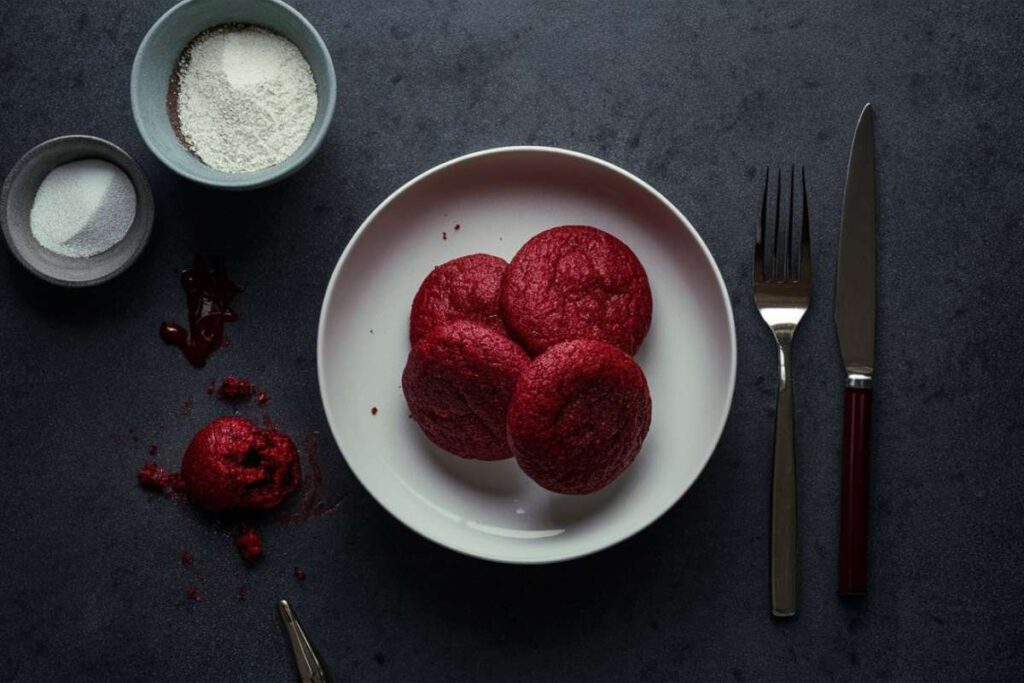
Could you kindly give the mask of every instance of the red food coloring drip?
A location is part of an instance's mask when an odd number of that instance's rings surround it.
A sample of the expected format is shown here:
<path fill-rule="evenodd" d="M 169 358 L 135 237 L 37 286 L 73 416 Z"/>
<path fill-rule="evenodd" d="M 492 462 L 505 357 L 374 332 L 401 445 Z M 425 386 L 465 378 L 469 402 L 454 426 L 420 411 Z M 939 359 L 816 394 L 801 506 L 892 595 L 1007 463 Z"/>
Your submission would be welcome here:
<path fill-rule="evenodd" d="M 447 240 L 447 232 L 442 232 L 442 236 L 443 240 Z"/>
<path fill-rule="evenodd" d="M 245 601 L 247 597 L 248 589 L 246 585 L 241 585 L 238 590 L 237 595 L 237 599 L 240 601 Z"/>
<path fill-rule="evenodd" d="M 184 491 L 184 484 L 179 473 L 170 473 L 155 463 L 146 463 L 137 473 L 137 479 L 140 486 L 146 489 L 164 493 L 178 494 Z"/>
<path fill-rule="evenodd" d="M 236 399 L 247 398 L 253 393 L 254 389 L 252 384 L 248 379 L 238 378 L 229 375 L 225 377 L 217 391 L 217 395 L 222 398 L 229 399 Z"/>
<path fill-rule="evenodd" d="M 255 398 L 256 403 L 261 406 L 266 404 L 270 401 L 270 397 L 268 393 L 261 390 L 256 393 Z"/>
<path fill-rule="evenodd" d="M 186 591 L 187 598 L 193 601 L 198 603 L 202 602 L 202 597 L 195 586 L 189 586 Z"/>
<path fill-rule="evenodd" d="M 180 348 L 190 363 L 196 367 L 204 366 L 210 354 L 217 349 L 225 345 L 224 323 L 237 321 L 237 316 L 230 306 L 232 300 L 241 291 L 228 277 L 222 269 L 208 266 L 203 259 L 197 257 L 192 268 L 184 270 L 181 275 L 181 284 L 186 293 L 189 325 L 187 329 L 177 323 L 169 321 L 163 323 L 160 328 L 160 337 L 165 343 Z"/>
<path fill-rule="evenodd" d="M 186 550 L 182 550 L 180 554 L 180 560 L 182 565 L 187 566 L 192 566 L 193 562 L 193 557 L 191 553 Z"/>
<path fill-rule="evenodd" d="M 379 412 L 377 407 L 375 406 L 374 405 L 371 409 L 371 415 L 376 416 L 378 413 Z"/>
<path fill-rule="evenodd" d="M 256 560 L 263 556 L 262 538 L 258 531 L 244 526 L 235 538 L 234 543 L 240 554 L 244 560 L 251 562 Z"/>
<path fill-rule="evenodd" d="M 293 574 L 297 581 L 302 582 L 306 580 L 307 576 L 305 572 L 299 567 L 295 566 L 293 570 Z"/>
<path fill-rule="evenodd" d="M 147 452 L 151 455 L 155 455 L 158 451 L 158 446 L 155 444 L 150 444 L 147 449 Z"/>
<path fill-rule="evenodd" d="M 461 229 L 461 225 L 460 224 L 456 224 L 454 227 L 454 231 L 458 231 Z"/>

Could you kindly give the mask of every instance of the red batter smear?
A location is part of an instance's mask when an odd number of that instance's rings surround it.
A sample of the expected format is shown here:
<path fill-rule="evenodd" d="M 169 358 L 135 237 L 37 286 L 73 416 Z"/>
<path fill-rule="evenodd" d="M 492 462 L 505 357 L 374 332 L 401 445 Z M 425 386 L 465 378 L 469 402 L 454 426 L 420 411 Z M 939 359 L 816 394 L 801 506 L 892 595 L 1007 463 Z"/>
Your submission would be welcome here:
<path fill-rule="evenodd" d="M 167 321 L 160 326 L 160 337 L 166 343 L 180 348 L 193 367 L 203 367 L 211 353 L 225 344 L 224 325 L 237 320 L 237 316 L 230 306 L 233 299 L 241 291 L 220 267 L 208 265 L 204 259 L 197 257 L 192 268 L 184 270 L 181 275 L 181 284 L 186 293 L 189 325 L 187 329 L 175 322 Z"/>
<path fill-rule="evenodd" d="M 371 409 L 371 415 L 376 416 L 378 413 L 379 412 L 377 407 L 375 406 L 374 405 Z"/>
<path fill-rule="evenodd" d="M 310 473 L 304 482 L 306 491 L 301 504 L 288 521 L 292 524 L 301 523 L 329 511 L 331 507 L 325 504 L 321 497 L 323 478 L 322 470 L 319 458 L 318 435 L 315 431 L 304 442 L 304 450 Z"/>
<path fill-rule="evenodd" d="M 262 538 L 259 532 L 251 528 L 243 527 L 235 538 L 234 543 L 242 558 L 248 562 L 253 562 L 263 556 Z"/>
<path fill-rule="evenodd" d="M 209 510 L 218 511 L 245 509 L 267 509 L 278 506 L 301 483 L 301 466 L 298 453 L 292 440 L 285 434 L 274 429 L 263 429 L 242 417 L 222 417 L 213 421 L 196 434 L 183 457 L 181 475 L 191 501 Z"/>

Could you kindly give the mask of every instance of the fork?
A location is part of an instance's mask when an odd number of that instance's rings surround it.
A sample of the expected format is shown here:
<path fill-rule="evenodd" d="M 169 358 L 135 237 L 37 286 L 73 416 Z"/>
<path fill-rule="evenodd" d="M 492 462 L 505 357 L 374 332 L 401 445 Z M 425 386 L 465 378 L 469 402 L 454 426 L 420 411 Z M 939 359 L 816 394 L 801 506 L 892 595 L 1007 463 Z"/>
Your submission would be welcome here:
<path fill-rule="evenodd" d="M 777 402 L 772 487 L 771 557 L 771 588 L 772 614 L 777 617 L 790 617 L 796 615 L 797 570 L 796 465 L 794 446 L 795 425 L 793 408 L 791 347 L 795 330 L 809 306 L 811 290 L 811 259 L 807 195 L 805 171 L 801 168 L 802 212 L 799 255 L 792 254 L 795 170 L 792 166 L 790 170 L 788 221 L 784 236 L 780 236 L 780 208 L 782 197 L 782 170 L 777 172 L 774 220 L 773 253 L 769 269 L 765 261 L 765 235 L 768 216 L 770 170 L 766 169 L 765 181 L 756 238 L 753 279 L 754 299 L 760 314 L 772 331 L 779 348 L 779 381 Z"/>

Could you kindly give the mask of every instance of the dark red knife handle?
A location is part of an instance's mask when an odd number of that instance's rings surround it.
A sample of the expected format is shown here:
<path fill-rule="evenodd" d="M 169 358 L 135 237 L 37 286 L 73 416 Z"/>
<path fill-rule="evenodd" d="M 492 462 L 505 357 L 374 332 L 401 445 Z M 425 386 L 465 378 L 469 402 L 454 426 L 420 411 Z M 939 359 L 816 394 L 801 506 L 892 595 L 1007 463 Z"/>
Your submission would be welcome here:
<path fill-rule="evenodd" d="M 839 595 L 859 595 L 866 593 L 867 581 L 867 519 L 870 428 L 872 399 L 870 388 L 849 388 L 845 388 L 842 464 L 839 567 Z"/>

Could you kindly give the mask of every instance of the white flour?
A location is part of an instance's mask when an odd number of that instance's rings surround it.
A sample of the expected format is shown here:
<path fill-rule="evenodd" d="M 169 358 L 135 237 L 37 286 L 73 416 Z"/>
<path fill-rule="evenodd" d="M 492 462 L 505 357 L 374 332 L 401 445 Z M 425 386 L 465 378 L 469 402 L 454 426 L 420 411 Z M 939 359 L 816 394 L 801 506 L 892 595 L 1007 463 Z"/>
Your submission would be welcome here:
<path fill-rule="evenodd" d="M 186 50 L 179 65 L 178 100 L 177 110 L 181 133 L 192 150 L 204 163 L 217 170 L 232 173 L 250 172 L 273 166 L 290 156 L 305 140 L 314 121 L 318 102 L 315 82 L 309 64 L 295 45 L 280 35 L 252 26 L 225 26 L 200 35 Z"/>
<path fill-rule="evenodd" d="M 45 248 L 58 254 L 73 257 L 89 257 L 107 250 L 122 240 L 133 223 L 136 210 L 136 195 L 133 183 L 124 171 L 112 163 L 97 159 L 87 159 L 68 163 L 55 168 L 44 178 L 35 195 L 30 215 L 30 228 L 35 239 Z"/>

